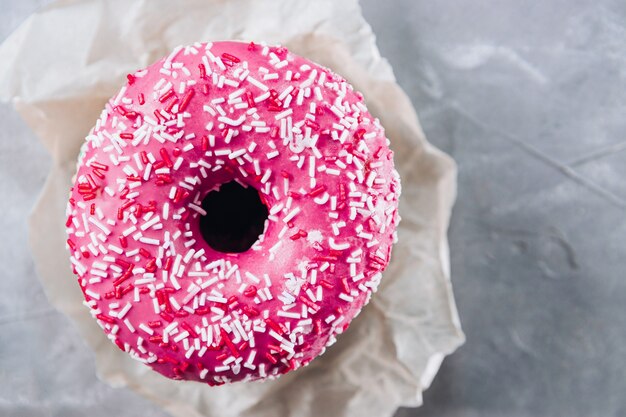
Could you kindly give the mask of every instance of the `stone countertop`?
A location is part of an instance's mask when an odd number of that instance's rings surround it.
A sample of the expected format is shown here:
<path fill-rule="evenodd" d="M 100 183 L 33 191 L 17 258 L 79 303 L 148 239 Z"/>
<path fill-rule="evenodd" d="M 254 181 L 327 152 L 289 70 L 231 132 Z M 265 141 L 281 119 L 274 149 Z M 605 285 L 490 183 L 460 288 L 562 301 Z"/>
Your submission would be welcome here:
<path fill-rule="evenodd" d="M 491 1 L 362 0 L 364 14 L 374 28 L 382 54 L 392 63 L 399 82 L 411 97 L 430 141 L 456 159 L 459 169 L 458 198 L 449 232 L 454 290 L 468 342 L 445 361 L 431 388 L 425 393 L 423 408 L 399 410 L 397 416 L 480 417 L 499 416 L 626 416 L 626 278 L 626 182 L 619 179 L 626 174 L 626 3 L 618 0 L 551 0 L 543 2 Z M 163 411 L 130 391 L 110 388 L 96 379 L 92 354 L 67 319 L 49 306 L 35 275 L 27 244 L 26 214 L 33 205 L 50 166 L 49 158 L 35 137 L 8 105 L 0 105 L 0 195 L 4 195 L 0 227 L 3 231 L 0 256 L 3 267 L 0 292 L 0 416 L 167 416 Z M 0 0 L 0 40 L 46 0 Z"/>

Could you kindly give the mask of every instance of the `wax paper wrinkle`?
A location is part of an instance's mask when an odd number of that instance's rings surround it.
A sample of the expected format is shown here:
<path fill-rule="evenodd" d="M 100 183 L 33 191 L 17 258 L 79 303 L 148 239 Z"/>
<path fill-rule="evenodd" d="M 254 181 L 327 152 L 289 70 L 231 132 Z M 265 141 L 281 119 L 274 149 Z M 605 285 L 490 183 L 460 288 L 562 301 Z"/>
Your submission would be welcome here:
<path fill-rule="evenodd" d="M 464 341 L 450 287 L 446 231 L 456 188 L 454 161 L 427 143 L 410 101 L 395 82 L 390 65 L 379 55 L 371 29 L 364 20 L 356 0 L 277 0 L 182 0 L 175 2 L 163 0 L 67 0 L 54 2 L 30 17 L 0 48 L 0 99 L 13 101 L 16 108 L 51 153 L 54 164 L 29 222 L 29 238 L 40 280 L 51 303 L 71 319 L 95 353 L 98 376 L 113 387 L 127 387 L 156 402 L 176 417 L 214 416 L 227 417 L 254 416 L 391 416 L 399 406 L 419 406 L 423 389 L 427 389 L 443 357 L 452 352 Z M 71 270 L 65 245 L 64 213 L 79 148 L 100 113 L 107 99 L 115 94 L 129 72 L 143 68 L 181 44 L 224 39 L 262 40 L 286 45 L 292 51 L 327 66 L 348 79 L 364 96 L 370 110 L 385 126 L 402 180 L 399 239 L 378 291 L 333 347 L 306 367 L 273 381 L 214 387 L 166 379 L 126 355 L 108 341 L 82 303 L 82 295 Z"/>

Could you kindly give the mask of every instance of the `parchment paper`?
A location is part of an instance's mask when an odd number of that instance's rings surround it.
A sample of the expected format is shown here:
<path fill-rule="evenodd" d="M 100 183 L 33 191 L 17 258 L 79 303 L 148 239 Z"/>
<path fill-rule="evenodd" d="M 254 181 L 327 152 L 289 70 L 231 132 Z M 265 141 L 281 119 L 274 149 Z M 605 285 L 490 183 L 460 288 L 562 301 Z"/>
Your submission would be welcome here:
<path fill-rule="evenodd" d="M 379 55 L 371 29 L 364 20 L 356 0 L 142 0 L 59 0 L 31 16 L 0 48 L 0 100 L 10 100 L 53 156 L 53 166 L 30 220 L 30 240 L 38 272 L 50 302 L 72 319 L 95 352 L 99 378 L 116 387 L 127 386 L 163 406 L 174 416 L 390 416 L 400 406 L 420 406 L 422 391 L 429 386 L 445 355 L 455 350 L 464 340 L 453 299 L 449 275 L 449 259 L 446 233 L 451 207 L 455 198 L 456 172 L 453 160 L 427 143 L 412 105 L 395 81 L 390 65 Z M 345 77 L 365 95 L 370 111 L 381 120 L 392 143 L 403 186 L 399 240 L 377 294 L 336 344 L 309 366 L 273 381 L 216 387 L 168 380 L 128 357 L 107 340 L 85 308 L 65 251 L 64 210 L 79 147 L 107 99 L 119 88 L 126 74 L 149 64 L 179 44 L 222 39 L 260 40 L 287 45 L 291 50 L 327 66 Z"/>

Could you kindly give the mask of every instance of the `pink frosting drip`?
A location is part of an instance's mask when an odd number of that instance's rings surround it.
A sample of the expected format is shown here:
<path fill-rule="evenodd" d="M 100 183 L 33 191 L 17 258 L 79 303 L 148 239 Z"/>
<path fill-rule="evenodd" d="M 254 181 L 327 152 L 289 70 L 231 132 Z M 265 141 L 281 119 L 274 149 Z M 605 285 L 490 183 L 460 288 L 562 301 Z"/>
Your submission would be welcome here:
<path fill-rule="evenodd" d="M 388 263 L 395 234 L 400 183 L 384 131 L 363 105 L 363 98 L 346 81 L 329 70 L 280 48 L 231 41 L 177 47 L 169 56 L 128 77 L 128 83 L 109 101 L 83 147 L 67 212 L 67 232 L 71 260 L 88 307 L 109 338 L 130 355 L 168 377 L 217 384 L 274 377 L 307 364 L 335 341 L 335 335 L 344 331 L 375 290 Z M 263 233 L 251 249 L 238 255 L 216 252 L 203 240 L 199 227 L 201 201 L 207 193 L 232 180 L 256 189 L 271 213 Z"/>

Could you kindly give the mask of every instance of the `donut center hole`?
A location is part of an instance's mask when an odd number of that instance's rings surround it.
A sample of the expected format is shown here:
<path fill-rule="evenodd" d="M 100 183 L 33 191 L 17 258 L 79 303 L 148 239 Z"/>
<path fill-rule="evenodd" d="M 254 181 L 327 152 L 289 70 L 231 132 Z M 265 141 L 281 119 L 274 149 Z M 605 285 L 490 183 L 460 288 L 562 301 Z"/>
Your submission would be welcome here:
<path fill-rule="evenodd" d="M 247 251 L 258 239 L 264 229 L 264 223 L 269 213 L 267 207 L 262 203 L 257 190 L 252 187 L 246 188 L 234 181 L 220 185 L 219 190 L 209 192 L 202 201 L 202 207 L 208 214 L 200 218 L 200 229 L 204 239 L 210 247 L 217 251 L 225 253 L 239 253 Z"/>

